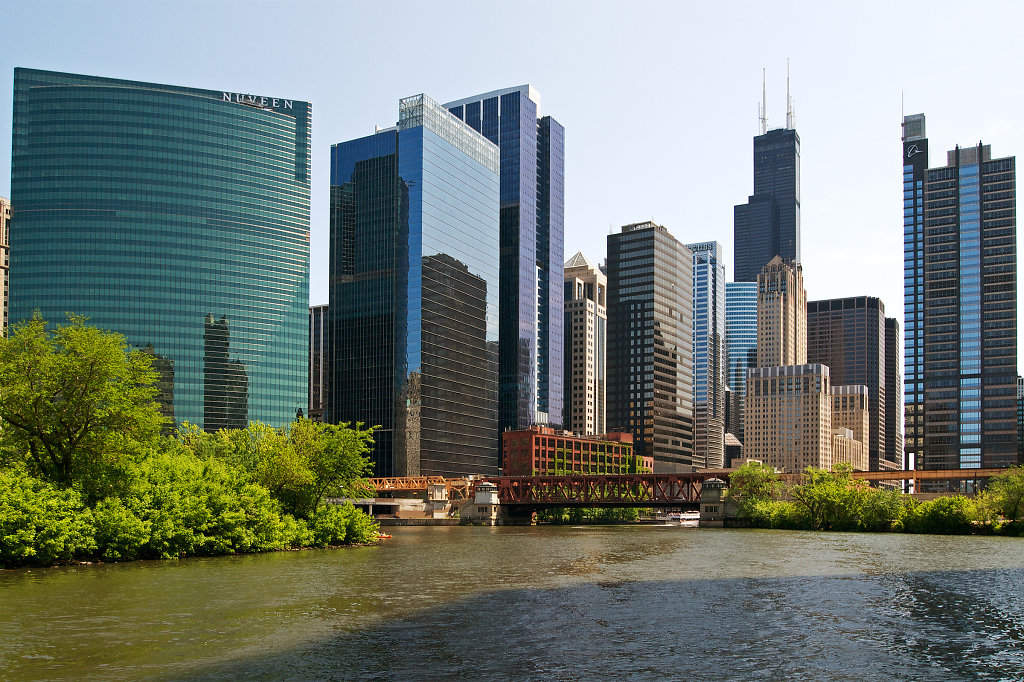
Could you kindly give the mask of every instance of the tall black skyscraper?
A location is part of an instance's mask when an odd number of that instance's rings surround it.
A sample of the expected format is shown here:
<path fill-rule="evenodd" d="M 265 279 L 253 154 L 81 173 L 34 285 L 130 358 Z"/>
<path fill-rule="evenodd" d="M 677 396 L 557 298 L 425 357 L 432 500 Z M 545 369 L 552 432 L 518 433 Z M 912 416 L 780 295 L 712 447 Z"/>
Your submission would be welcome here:
<path fill-rule="evenodd" d="M 1017 373 L 1015 157 L 992 159 L 990 146 L 980 144 L 948 151 L 946 166 L 928 168 L 928 148 L 923 114 L 904 117 L 903 154 L 904 227 L 906 452 L 915 455 L 918 469 L 966 469 L 1010 466 L 1016 462 L 1015 394 Z"/>
<path fill-rule="evenodd" d="M 738 282 L 756 282 L 759 271 L 778 254 L 787 262 L 800 262 L 800 139 L 795 129 L 787 128 L 768 131 L 754 138 L 754 192 L 746 204 L 734 206 L 734 237 L 735 263 L 734 280 Z"/>
<path fill-rule="evenodd" d="M 635 455 L 654 457 L 654 472 L 689 472 L 705 461 L 695 461 L 693 252 L 673 237 L 665 227 L 647 222 L 623 226 L 621 233 L 608 235 L 608 430 L 633 432 Z"/>
<path fill-rule="evenodd" d="M 885 318 L 885 387 L 886 401 L 885 424 L 885 455 L 888 460 L 904 468 L 903 431 L 902 374 L 900 364 L 900 326 L 897 318 Z"/>
<path fill-rule="evenodd" d="M 869 470 L 901 468 L 902 460 L 890 460 L 886 449 L 889 400 L 886 377 L 886 322 L 884 304 L 876 297 L 861 296 L 855 297 L 807 302 L 807 362 L 828 365 L 833 385 L 864 385 L 868 391 L 869 435 L 865 444 L 868 449 Z M 894 411 L 900 405 L 897 397 L 892 399 Z"/>

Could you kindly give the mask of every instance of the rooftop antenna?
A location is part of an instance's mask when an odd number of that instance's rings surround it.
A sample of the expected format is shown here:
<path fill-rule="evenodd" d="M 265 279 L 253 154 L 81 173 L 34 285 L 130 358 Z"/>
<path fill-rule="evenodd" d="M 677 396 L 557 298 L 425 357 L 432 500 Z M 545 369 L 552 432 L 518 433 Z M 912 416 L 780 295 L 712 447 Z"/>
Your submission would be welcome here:
<path fill-rule="evenodd" d="M 766 98 L 766 69 L 763 67 L 763 87 L 762 100 L 760 110 L 760 125 L 761 135 L 767 134 Z"/>
<path fill-rule="evenodd" d="M 789 129 L 793 129 L 794 125 L 794 118 L 792 100 L 790 93 L 790 68 L 789 59 L 787 59 L 787 105 L 786 128 Z"/>

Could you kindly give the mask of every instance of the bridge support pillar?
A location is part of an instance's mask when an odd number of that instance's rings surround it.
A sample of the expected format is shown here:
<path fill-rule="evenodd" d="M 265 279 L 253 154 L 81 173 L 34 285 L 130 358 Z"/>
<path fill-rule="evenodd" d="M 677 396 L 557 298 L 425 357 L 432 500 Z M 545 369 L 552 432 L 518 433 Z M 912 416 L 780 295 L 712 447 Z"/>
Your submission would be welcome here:
<path fill-rule="evenodd" d="M 530 509 L 523 509 L 515 505 L 502 505 L 499 520 L 499 525 L 507 525 L 524 526 L 537 524 L 537 511 Z"/>

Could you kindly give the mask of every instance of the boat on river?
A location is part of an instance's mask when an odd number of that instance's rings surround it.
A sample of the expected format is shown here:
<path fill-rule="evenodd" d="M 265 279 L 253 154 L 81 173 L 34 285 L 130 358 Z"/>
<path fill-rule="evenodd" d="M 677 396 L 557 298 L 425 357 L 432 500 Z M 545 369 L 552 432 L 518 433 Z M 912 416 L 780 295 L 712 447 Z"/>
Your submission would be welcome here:
<path fill-rule="evenodd" d="M 699 511 L 693 510 L 694 511 L 671 512 L 657 515 L 655 520 L 674 524 L 678 524 L 684 527 L 699 527 L 700 514 Z"/>

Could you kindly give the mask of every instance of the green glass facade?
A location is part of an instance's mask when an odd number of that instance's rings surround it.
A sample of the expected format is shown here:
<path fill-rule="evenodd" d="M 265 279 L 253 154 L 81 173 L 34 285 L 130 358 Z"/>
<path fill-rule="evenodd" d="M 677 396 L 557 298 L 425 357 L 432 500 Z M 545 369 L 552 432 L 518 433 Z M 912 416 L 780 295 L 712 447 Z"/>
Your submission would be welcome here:
<path fill-rule="evenodd" d="M 36 310 L 53 323 L 70 313 L 88 316 L 94 325 L 122 333 L 131 345 L 151 350 L 161 376 L 161 397 L 168 415 L 212 429 L 241 426 L 254 419 L 281 426 L 307 406 L 309 248 L 310 104 L 294 100 L 16 68 L 12 156 L 12 203 L 18 207 L 11 224 L 11 322 L 27 318 Z"/>

